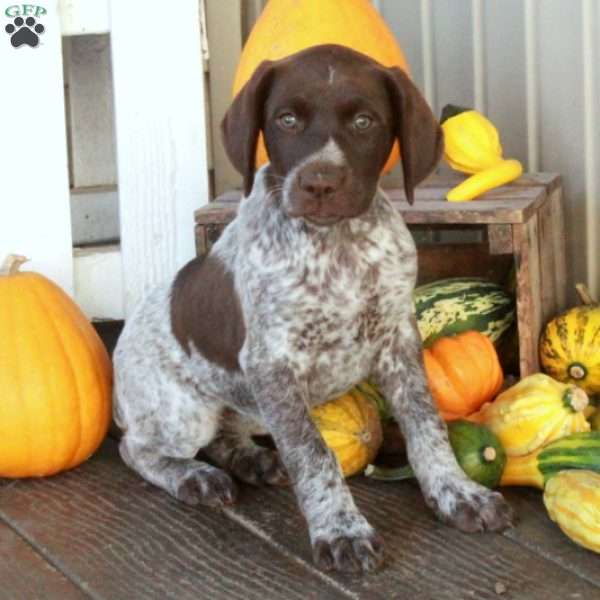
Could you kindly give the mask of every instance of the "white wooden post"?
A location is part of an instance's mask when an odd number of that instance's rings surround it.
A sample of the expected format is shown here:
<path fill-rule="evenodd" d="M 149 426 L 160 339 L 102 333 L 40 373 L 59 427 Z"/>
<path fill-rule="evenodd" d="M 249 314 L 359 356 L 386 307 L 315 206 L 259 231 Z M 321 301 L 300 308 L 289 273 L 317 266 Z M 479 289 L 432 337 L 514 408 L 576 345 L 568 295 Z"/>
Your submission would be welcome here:
<path fill-rule="evenodd" d="M 63 35 L 103 34 L 109 32 L 109 17 L 108 4 L 107 0 L 60 0 L 60 15 Z"/>
<path fill-rule="evenodd" d="M 195 254 L 193 210 L 209 201 L 203 69 L 201 46 L 201 22 L 199 0 L 177 0 L 177 11 L 169 10 L 169 4 L 158 0 L 111 0 L 110 11 L 112 55 L 116 122 L 117 158 L 125 305 L 126 315 L 130 314 L 133 307 L 156 283 L 168 280 L 176 270 Z"/>
<path fill-rule="evenodd" d="M 45 29 L 39 36 L 39 43 L 35 48 L 25 44 L 15 48 L 4 28 L 8 25 L 14 25 L 17 10 L 23 11 L 24 4 L 4 3 L 0 13 L 0 64 L 2 68 L 2 92 L 0 96 L 0 113 L 2 117 L 2 133 L 0 137 L 0 154 L 2 178 L 0 197 L 0 258 L 11 252 L 27 255 L 31 260 L 23 269 L 31 268 L 51 278 L 69 293 L 73 292 L 73 267 L 67 158 L 60 22 L 58 14 L 58 1 L 40 2 L 40 6 L 30 6 L 21 18 L 33 17 Z"/>

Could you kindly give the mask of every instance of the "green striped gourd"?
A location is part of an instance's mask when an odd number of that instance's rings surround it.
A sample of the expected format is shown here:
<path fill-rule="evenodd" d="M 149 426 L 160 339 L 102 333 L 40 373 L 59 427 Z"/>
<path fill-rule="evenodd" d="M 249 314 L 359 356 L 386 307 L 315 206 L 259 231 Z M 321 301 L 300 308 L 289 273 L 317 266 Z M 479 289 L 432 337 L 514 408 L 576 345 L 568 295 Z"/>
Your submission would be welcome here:
<path fill-rule="evenodd" d="M 600 432 L 593 431 L 589 432 L 575 433 L 557 440 L 527 455 L 514 457 L 508 456 L 500 484 L 506 486 L 530 486 L 544 489 L 549 479 L 561 471 L 568 470 L 586 470 L 600 473 Z"/>
<path fill-rule="evenodd" d="M 476 330 L 488 336 L 495 344 L 513 322 L 515 315 L 514 299 L 497 284 L 483 278 L 450 278 L 433 282 L 416 288 L 414 296 L 416 314 L 419 328 L 424 345 L 428 346 L 438 338 L 463 332 L 469 330 Z"/>
<path fill-rule="evenodd" d="M 491 489 L 497 486 L 501 478 L 507 457 L 498 439 L 489 429 L 482 425 L 463 420 L 458 420 L 447 423 L 449 441 L 459 464 L 469 478 Z M 414 478 L 415 474 L 411 466 L 391 467 L 369 465 L 364 474 L 374 479 L 389 481 L 395 481 Z"/>

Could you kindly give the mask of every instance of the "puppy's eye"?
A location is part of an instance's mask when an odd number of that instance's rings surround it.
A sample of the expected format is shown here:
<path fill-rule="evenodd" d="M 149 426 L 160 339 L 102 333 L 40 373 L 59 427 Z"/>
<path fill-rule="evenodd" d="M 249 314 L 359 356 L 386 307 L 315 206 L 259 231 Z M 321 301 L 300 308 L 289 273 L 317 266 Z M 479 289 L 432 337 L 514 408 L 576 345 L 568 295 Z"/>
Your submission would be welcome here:
<path fill-rule="evenodd" d="M 278 117 L 277 121 L 280 126 L 284 129 L 289 130 L 293 130 L 297 128 L 299 123 L 297 118 L 294 114 L 290 113 L 284 113 Z"/>
<path fill-rule="evenodd" d="M 371 127 L 372 123 L 373 123 L 373 119 L 367 115 L 362 114 L 357 116 L 354 120 L 353 125 L 357 130 L 365 130 Z"/>

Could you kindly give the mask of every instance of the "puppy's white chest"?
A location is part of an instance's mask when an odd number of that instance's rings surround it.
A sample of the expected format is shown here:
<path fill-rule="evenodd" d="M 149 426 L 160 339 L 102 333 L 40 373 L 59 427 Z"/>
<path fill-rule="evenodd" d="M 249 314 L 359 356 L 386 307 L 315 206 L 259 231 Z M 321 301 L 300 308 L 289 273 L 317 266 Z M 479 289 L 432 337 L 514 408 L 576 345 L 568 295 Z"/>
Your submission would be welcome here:
<path fill-rule="evenodd" d="M 329 265 L 323 264 L 320 276 L 307 277 L 305 293 L 294 306 L 294 317 L 290 320 L 286 337 L 289 359 L 300 376 L 306 379 L 310 391 L 311 401 L 318 403 L 341 393 L 370 374 L 373 362 L 381 347 L 381 343 L 397 324 L 405 319 L 412 308 L 410 290 L 398 269 L 381 256 L 379 260 L 367 261 L 340 269 L 337 263 Z"/>

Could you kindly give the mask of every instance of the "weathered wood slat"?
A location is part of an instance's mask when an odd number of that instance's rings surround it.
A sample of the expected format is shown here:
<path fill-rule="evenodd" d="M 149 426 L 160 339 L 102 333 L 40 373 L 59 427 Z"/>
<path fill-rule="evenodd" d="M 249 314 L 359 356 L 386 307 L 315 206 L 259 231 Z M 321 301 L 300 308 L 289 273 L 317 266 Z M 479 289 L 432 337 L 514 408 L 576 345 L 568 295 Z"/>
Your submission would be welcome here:
<path fill-rule="evenodd" d="M 523 190 L 523 198 L 515 199 L 511 192 L 510 201 L 501 196 L 460 204 L 447 202 L 444 198 L 447 188 L 419 188 L 416 192 L 415 204 L 411 207 L 405 202 L 404 192 L 400 189 L 390 189 L 386 191 L 392 203 L 399 211 L 407 224 L 438 224 L 445 223 L 454 224 L 458 223 L 469 224 L 496 223 L 521 223 L 532 215 L 545 198 L 545 191 L 541 188 L 527 188 Z M 220 197 L 214 202 L 196 211 L 196 221 L 204 223 L 222 223 L 233 219 L 237 211 L 237 204 L 241 199 L 241 193 L 230 192 L 226 197 Z"/>
<path fill-rule="evenodd" d="M 200 224 L 220 224 L 227 223 L 235 218 L 237 211 L 239 202 L 241 198 L 241 192 L 234 201 L 232 196 L 228 201 L 220 197 L 215 201 L 210 203 L 195 211 L 196 222 Z"/>
<path fill-rule="evenodd" d="M 429 224 L 458 223 L 471 224 L 494 223 L 522 223 L 527 221 L 546 199 L 553 187 L 546 188 L 543 184 L 531 182 L 505 186 L 492 190 L 476 201 L 456 203 L 449 202 L 444 198 L 451 185 L 447 178 L 442 181 L 420 186 L 415 193 L 415 203 L 411 206 L 407 204 L 402 186 L 391 187 L 389 180 L 384 189 L 393 204 L 401 213 L 407 224 Z M 226 193 L 208 206 L 196 211 L 196 221 L 204 223 L 223 222 L 224 217 L 230 220 L 234 216 L 233 205 L 241 199 L 241 194 L 238 190 Z M 553 185 L 558 185 L 559 177 L 549 174 L 545 175 Z"/>
<path fill-rule="evenodd" d="M 567 263 L 567 252 L 566 233 L 562 187 L 552 191 L 549 198 L 551 207 L 553 234 L 552 241 L 554 245 L 556 291 L 557 291 L 556 306 L 557 311 L 560 312 L 567 308 L 567 300 L 569 295 L 567 291 L 571 282 L 568 276 Z"/>
<path fill-rule="evenodd" d="M 510 182 L 510 187 L 525 187 L 538 186 L 545 187 L 548 191 L 556 189 L 561 183 L 561 176 L 556 173 L 524 173 L 521 177 Z M 419 184 L 419 187 L 439 187 L 445 185 L 456 185 L 465 179 L 466 175 L 454 172 L 445 172 L 440 174 L 435 173 Z M 402 178 L 394 176 L 383 177 L 381 184 L 384 189 L 388 187 L 402 187 Z"/>
<path fill-rule="evenodd" d="M 561 176 L 555 173 L 549 173 L 542 172 L 538 173 L 526 173 L 505 187 L 531 187 L 533 186 L 544 187 L 549 193 L 560 186 L 561 182 Z M 464 180 L 466 176 L 453 171 L 449 172 L 445 171 L 443 173 L 437 174 L 433 174 L 425 180 L 419 186 L 420 188 L 437 187 L 452 187 Z M 395 175 L 390 175 L 382 178 L 381 183 L 382 189 L 395 188 L 400 188 L 404 185 L 402 178 Z"/>
<path fill-rule="evenodd" d="M 379 572 L 364 578 L 353 578 L 351 587 L 348 578 L 334 575 L 360 597 L 370 600 L 396 598 L 430 598 L 454 600 L 466 598 L 497 599 L 496 583 L 506 586 L 506 598 L 524 598 L 528 600 L 577 597 L 571 594 L 580 594 L 582 599 L 600 594 L 600 589 L 592 583 L 582 580 L 567 568 L 549 562 L 507 535 L 489 534 L 467 535 L 438 523 L 425 505 L 417 485 L 413 482 L 383 483 L 358 477 L 350 481 L 353 495 L 366 516 L 383 536 L 386 543 L 386 566 Z M 247 499 L 228 511 L 231 516 L 249 527 L 262 530 L 283 546 L 309 560 L 310 550 L 305 526 L 289 490 L 262 489 L 249 494 Z M 548 535 L 543 523 L 537 539 L 547 539 L 546 551 L 551 552 L 571 543 L 566 539 Z M 544 506 L 519 506 L 520 523 L 532 523 Z M 573 553 L 572 560 L 578 562 L 585 551 Z"/>
<path fill-rule="evenodd" d="M 536 215 L 523 225 L 515 225 L 513 232 L 514 238 L 515 258 L 517 270 L 517 312 L 520 352 L 520 373 L 523 377 L 539 371 L 539 362 L 538 343 L 542 325 L 542 316 L 541 277 L 538 223 L 538 219 Z"/>
<path fill-rule="evenodd" d="M 495 255 L 500 255 L 513 254 L 513 245 L 512 226 L 509 224 L 491 224 L 487 226 L 489 250 L 490 254 Z"/>
<path fill-rule="evenodd" d="M 539 243 L 540 271 L 540 304 L 542 325 L 557 314 L 558 285 L 566 286 L 566 282 L 563 281 L 559 283 L 556 279 L 556 274 L 558 258 L 555 255 L 555 244 L 553 239 L 555 235 L 560 235 L 561 230 L 555 231 L 553 226 L 552 217 L 552 205 L 549 200 L 540 210 L 538 217 Z"/>
<path fill-rule="evenodd" d="M 457 203 L 449 202 L 444 198 L 448 190 L 448 186 L 437 188 L 418 188 L 415 194 L 415 203 L 411 206 L 406 203 L 403 189 L 399 188 L 388 189 L 386 192 L 392 203 L 401 213 L 405 222 L 409 224 L 434 223 L 436 224 L 449 223 L 455 224 L 460 223 L 521 223 L 529 219 L 546 198 L 546 190 L 541 187 L 502 187 L 489 192 L 481 198 L 473 201 Z"/>
<path fill-rule="evenodd" d="M 74 600 L 83 599 L 90 597 L 49 563 L 13 530 L 0 520 L 0 600 L 44 600 L 49 599 Z"/>
<path fill-rule="evenodd" d="M 138 477 L 120 462 L 114 442 L 107 441 L 100 453 L 76 470 L 43 480 L 23 480 L 8 488 L 0 489 L 0 519 L 23 534 L 34 545 L 41 547 L 64 572 L 75 578 L 96 598 L 132 600 L 136 598 L 211 599 L 221 598 L 246 600 L 272 598 L 303 600 L 307 598 L 347 598 L 340 585 L 333 584 L 300 560 L 291 559 L 214 510 L 187 507 Z"/>

